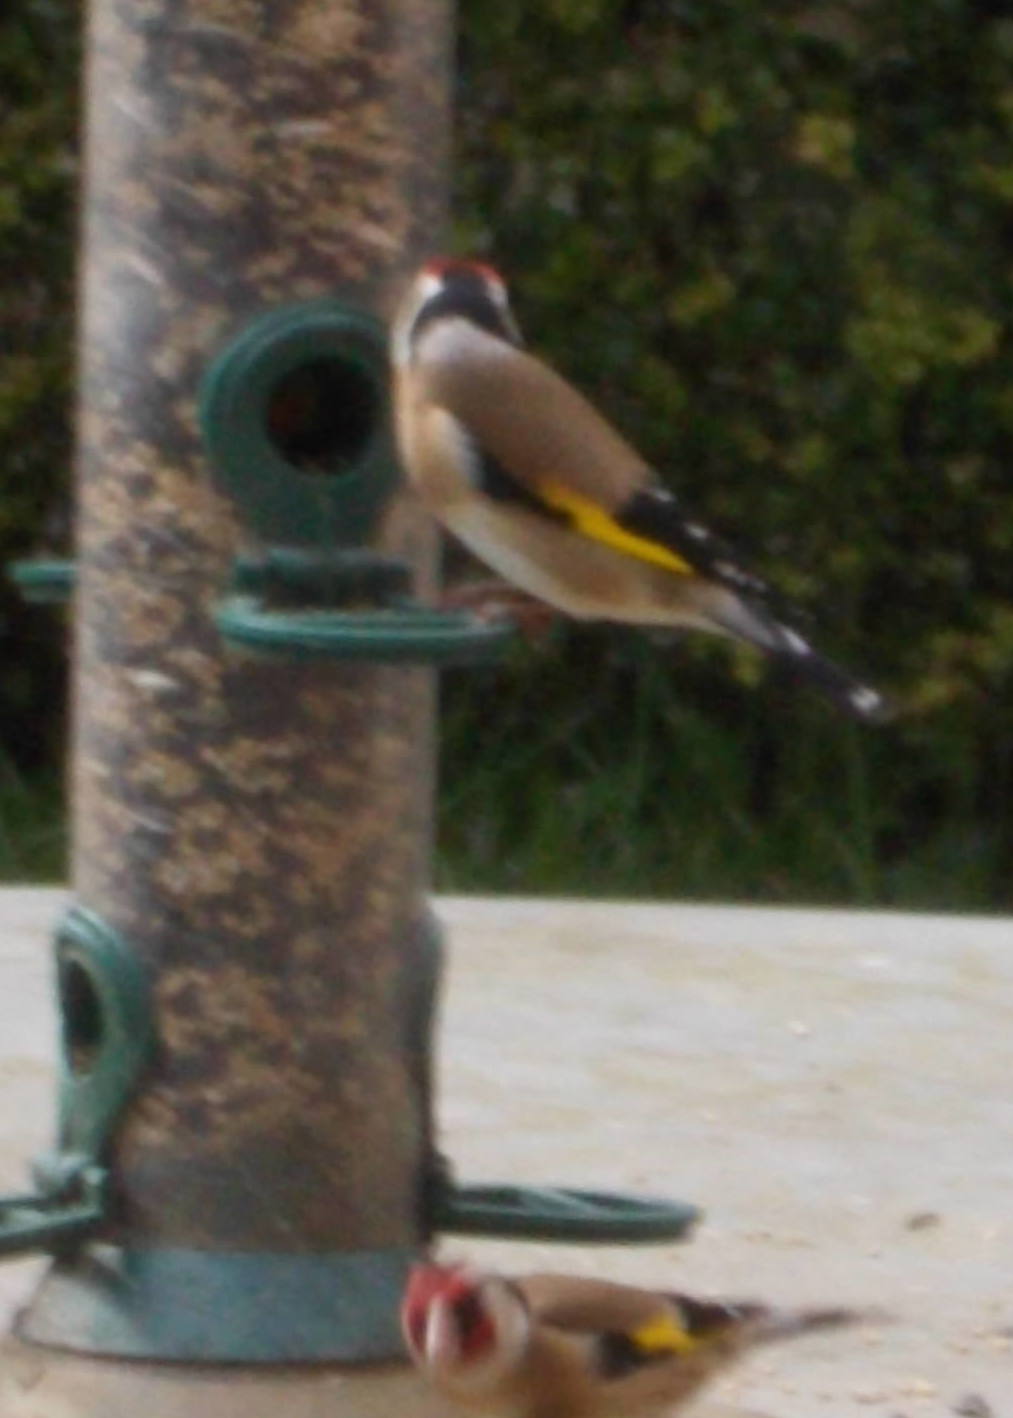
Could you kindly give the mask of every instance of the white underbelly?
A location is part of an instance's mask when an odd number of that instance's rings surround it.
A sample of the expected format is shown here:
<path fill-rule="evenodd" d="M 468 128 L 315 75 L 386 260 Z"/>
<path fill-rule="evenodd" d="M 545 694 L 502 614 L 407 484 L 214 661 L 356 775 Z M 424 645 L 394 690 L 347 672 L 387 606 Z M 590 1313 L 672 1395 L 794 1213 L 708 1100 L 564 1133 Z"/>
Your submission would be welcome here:
<path fill-rule="evenodd" d="M 669 580 L 625 554 L 532 513 L 501 510 L 494 504 L 469 498 L 441 508 L 440 516 L 448 530 L 494 571 L 515 586 L 572 617 L 649 624 L 708 624 L 688 601 L 680 605 L 681 578 L 673 578 L 668 594 L 659 594 L 659 583 Z"/>

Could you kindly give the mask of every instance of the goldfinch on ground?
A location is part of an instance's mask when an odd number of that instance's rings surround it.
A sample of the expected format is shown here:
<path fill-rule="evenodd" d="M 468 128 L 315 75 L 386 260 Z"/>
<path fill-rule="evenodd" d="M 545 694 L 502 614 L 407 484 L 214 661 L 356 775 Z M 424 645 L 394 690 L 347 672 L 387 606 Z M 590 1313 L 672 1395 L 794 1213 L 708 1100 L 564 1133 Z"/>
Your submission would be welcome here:
<path fill-rule="evenodd" d="M 866 721 L 887 716 L 886 698 L 818 653 L 799 632 L 781 620 L 771 587 L 739 563 L 731 549 L 692 515 L 621 436 L 562 376 L 524 350 L 502 278 L 491 267 L 475 261 L 433 260 L 421 269 L 400 304 L 392 328 L 395 422 L 401 458 L 409 478 L 438 520 L 494 571 L 521 590 L 568 616 L 652 627 L 695 627 L 741 640 L 786 663 L 846 711 Z"/>
<path fill-rule="evenodd" d="M 594 1279 L 553 1274 L 536 1274 L 516 1279 L 474 1271 L 466 1266 L 425 1262 L 412 1269 L 402 1303 L 402 1326 L 410 1357 L 433 1385 L 459 1406 L 485 1418 L 651 1418 L 672 1413 L 739 1354 L 756 1345 L 813 1330 L 857 1322 L 863 1316 L 843 1309 L 779 1311 L 760 1304 L 707 1301 Z"/>

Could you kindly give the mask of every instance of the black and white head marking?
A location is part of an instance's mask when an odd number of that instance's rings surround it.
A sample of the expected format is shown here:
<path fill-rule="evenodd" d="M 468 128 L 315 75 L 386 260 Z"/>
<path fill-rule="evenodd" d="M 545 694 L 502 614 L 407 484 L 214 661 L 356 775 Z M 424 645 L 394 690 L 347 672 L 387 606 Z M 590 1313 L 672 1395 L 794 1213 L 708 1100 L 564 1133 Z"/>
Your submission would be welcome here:
<path fill-rule="evenodd" d="M 495 271 L 478 263 L 447 261 L 424 268 L 416 280 L 413 301 L 401 316 L 395 335 L 393 354 L 396 364 L 409 364 L 418 346 L 419 338 L 429 324 L 442 319 L 461 319 L 497 338 L 516 346 L 521 345 L 522 339 L 512 313 L 506 288 Z"/>

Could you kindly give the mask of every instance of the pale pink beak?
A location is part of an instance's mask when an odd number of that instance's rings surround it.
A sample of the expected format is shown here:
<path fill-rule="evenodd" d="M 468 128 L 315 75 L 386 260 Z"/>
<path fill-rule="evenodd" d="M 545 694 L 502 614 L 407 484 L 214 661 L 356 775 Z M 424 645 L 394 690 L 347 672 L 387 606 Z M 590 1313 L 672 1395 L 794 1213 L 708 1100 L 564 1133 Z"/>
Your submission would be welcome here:
<path fill-rule="evenodd" d="M 424 1342 L 424 1354 L 426 1365 L 433 1370 L 445 1370 L 453 1367 L 460 1360 L 460 1347 L 457 1327 L 451 1307 L 444 1299 L 437 1297 L 432 1300 L 427 1312 Z"/>

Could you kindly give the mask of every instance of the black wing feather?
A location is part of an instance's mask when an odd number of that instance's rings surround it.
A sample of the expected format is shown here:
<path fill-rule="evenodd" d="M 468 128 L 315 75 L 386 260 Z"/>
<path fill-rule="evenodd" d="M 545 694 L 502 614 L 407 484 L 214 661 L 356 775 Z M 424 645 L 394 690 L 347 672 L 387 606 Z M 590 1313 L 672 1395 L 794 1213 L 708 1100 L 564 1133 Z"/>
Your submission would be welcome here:
<path fill-rule="evenodd" d="M 484 449 L 469 431 L 464 430 L 462 425 L 462 432 L 467 441 L 468 449 L 469 476 L 477 490 L 495 502 L 512 504 L 539 514 L 555 522 L 570 525 L 573 519 L 564 511 L 551 506 L 540 499 L 534 491 L 511 475 L 502 463 Z"/>
<path fill-rule="evenodd" d="M 671 492 L 660 488 L 649 487 L 637 490 L 615 513 L 615 520 L 624 530 L 664 546 L 684 559 L 693 569 L 737 593 L 773 601 L 777 595 L 767 582 L 741 565 L 733 548 L 699 521 Z"/>
<path fill-rule="evenodd" d="M 644 1351 L 632 1336 L 622 1331 L 606 1331 L 596 1337 L 594 1347 L 594 1368 L 602 1379 L 615 1380 L 624 1378 L 650 1365 L 671 1360 L 671 1354 L 663 1351 Z"/>

